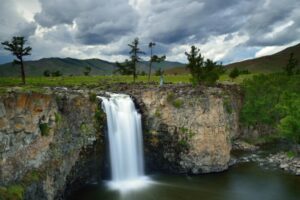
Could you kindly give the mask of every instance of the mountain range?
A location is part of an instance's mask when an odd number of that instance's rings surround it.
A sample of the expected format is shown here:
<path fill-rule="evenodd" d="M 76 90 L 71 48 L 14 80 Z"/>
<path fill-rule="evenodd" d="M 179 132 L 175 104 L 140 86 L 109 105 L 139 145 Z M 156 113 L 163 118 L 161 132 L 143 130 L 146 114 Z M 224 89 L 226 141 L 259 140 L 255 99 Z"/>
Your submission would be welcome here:
<path fill-rule="evenodd" d="M 25 64 L 25 69 L 27 76 L 43 76 L 44 71 L 47 70 L 51 72 L 60 71 L 64 75 L 82 75 L 86 67 L 91 67 L 91 75 L 109 75 L 114 73 L 117 68 L 115 63 L 99 59 L 87 59 L 63 58 L 44 58 L 34 61 L 25 61 L 24 66 Z M 8 63 L 0 65 L 0 77 L 19 76 L 20 72 L 20 67 L 11 63 Z M 176 66 L 184 66 L 184 64 L 177 62 L 165 61 L 160 63 L 153 63 L 152 68 L 153 73 L 160 68 L 164 70 L 172 68 Z M 148 72 L 148 68 L 149 64 L 147 61 L 143 61 L 138 64 L 137 71 L 140 72 Z"/>
<path fill-rule="evenodd" d="M 43 76 L 44 71 L 48 70 L 52 72 L 56 71 L 60 71 L 64 75 L 82 75 L 86 67 L 91 67 L 91 75 L 109 75 L 113 74 L 116 69 L 116 64 L 112 62 L 94 58 L 95 59 L 87 59 L 63 58 L 44 58 L 34 61 L 25 61 L 25 68 L 27 76 Z M 229 64 L 224 66 L 229 70 L 230 70 L 236 67 L 241 70 L 248 70 L 251 72 L 258 73 L 256 72 L 265 73 L 278 72 L 283 70 L 283 68 L 288 62 L 291 53 L 294 53 L 294 57 L 299 61 L 297 67 L 300 68 L 300 44 L 290 47 L 272 55 L 262 57 L 238 62 Z M 159 63 L 153 63 L 152 71 L 153 73 L 157 70 L 160 69 L 164 70 L 167 74 L 184 74 L 189 73 L 184 64 L 179 62 L 166 61 Z M 19 76 L 20 72 L 20 67 L 12 64 L 13 63 L 8 63 L 0 65 L 0 77 L 15 76 Z M 149 62 L 143 61 L 138 64 L 137 71 L 140 72 L 148 72 Z"/>

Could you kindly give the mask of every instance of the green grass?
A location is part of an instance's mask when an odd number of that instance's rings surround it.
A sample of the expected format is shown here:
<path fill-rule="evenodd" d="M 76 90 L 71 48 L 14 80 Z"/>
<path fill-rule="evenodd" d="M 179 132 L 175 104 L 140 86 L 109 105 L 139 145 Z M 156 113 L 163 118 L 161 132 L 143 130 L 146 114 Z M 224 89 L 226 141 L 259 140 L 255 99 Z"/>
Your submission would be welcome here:
<path fill-rule="evenodd" d="M 179 99 L 175 99 L 172 103 L 173 106 L 178 109 L 182 107 L 184 103 L 183 100 Z"/>
<path fill-rule="evenodd" d="M 22 200 L 24 196 L 24 188 L 20 185 L 12 185 L 6 188 L 4 187 L 0 187 L 0 200 Z"/>
<path fill-rule="evenodd" d="M 231 82 L 235 83 L 240 84 L 245 80 L 247 79 L 251 79 L 254 75 L 257 75 L 257 73 L 253 73 L 249 74 L 244 74 L 240 75 L 236 78 L 233 80 L 230 78 L 228 74 L 225 74 L 221 75 L 218 81 L 219 82 L 221 83 L 226 82 Z"/>
<path fill-rule="evenodd" d="M 287 158 L 294 158 L 297 154 L 296 153 L 292 151 L 288 151 L 287 153 L 286 151 L 286 155 L 289 157 Z"/>
<path fill-rule="evenodd" d="M 31 91 L 40 93 L 44 91 L 43 87 L 73 87 L 77 86 L 92 87 L 104 87 L 111 83 L 133 83 L 133 79 L 132 76 L 113 75 L 113 76 L 72 76 L 62 77 L 26 77 L 26 85 L 22 85 L 20 78 L 16 77 L 0 77 L 0 94 L 6 92 L 8 87 L 18 87 L 22 91 Z M 164 83 L 174 83 L 172 84 L 181 83 L 190 83 L 191 75 L 187 74 L 183 75 L 164 75 Z M 243 82 L 243 80 L 251 78 L 255 74 L 250 74 L 248 75 L 241 75 L 233 81 L 235 83 L 239 84 Z M 232 82 L 227 74 L 220 76 L 219 83 Z M 148 77 L 146 76 L 138 76 L 136 83 L 148 83 Z M 159 84 L 160 76 L 151 76 L 151 80 L 149 81 Z"/>
<path fill-rule="evenodd" d="M 112 83 L 121 82 L 132 83 L 133 81 L 132 76 L 122 76 L 117 75 L 113 76 L 83 76 L 61 77 L 27 77 L 26 81 L 28 86 L 69 86 L 86 85 L 90 85 L 99 84 L 103 82 L 107 82 Z M 183 83 L 189 83 L 190 75 L 168 75 L 164 77 L 164 82 L 178 83 L 182 82 Z M 0 77 L 0 86 L 21 86 L 21 79 L 16 77 Z M 147 82 L 147 76 L 138 76 L 137 82 Z M 159 76 L 151 76 L 151 81 L 159 83 Z"/>

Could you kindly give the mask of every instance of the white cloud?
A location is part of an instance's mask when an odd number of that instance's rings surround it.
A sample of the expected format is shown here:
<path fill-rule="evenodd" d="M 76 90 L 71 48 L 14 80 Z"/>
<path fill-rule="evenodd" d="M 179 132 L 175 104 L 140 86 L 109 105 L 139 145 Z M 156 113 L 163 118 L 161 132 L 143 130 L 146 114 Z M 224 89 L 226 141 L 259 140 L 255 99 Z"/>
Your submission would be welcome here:
<path fill-rule="evenodd" d="M 247 0 L 144 0 L 85 0 L 2 0 L 0 10 L 0 40 L 6 40 L 15 35 L 23 35 L 29 38 L 30 44 L 33 48 L 33 59 L 52 56 L 56 57 L 99 58 L 112 61 L 124 59 L 128 54 L 128 44 L 136 37 L 140 37 L 141 47 L 144 51 L 148 51 L 147 44 L 151 41 L 156 42 L 155 53 L 160 54 L 166 54 L 168 60 L 187 62 L 184 52 L 189 50 L 191 45 L 199 47 L 204 56 L 216 60 L 223 60 L 227 62 L 270 54 L 283 49 L 288 46 L 299 42 L 300 26 L 300 1 L 296 0 L 277 1 L 273 0 L 259 0 L 255 1 Z"/>
<path fill-rule="evenodd" d="M 257 52 L 255 55 L 256 58 L 259 57 L 270 55 L 276 53 L 285 49 L 289 47 L 290 46 L 296 45 L 296 44 L 300 43 L 300 40 L 296 41 L 292 43 L 286 44 L 288 45 L 274 46 L 269 46 L 265 47 L 258 51 Z"/>

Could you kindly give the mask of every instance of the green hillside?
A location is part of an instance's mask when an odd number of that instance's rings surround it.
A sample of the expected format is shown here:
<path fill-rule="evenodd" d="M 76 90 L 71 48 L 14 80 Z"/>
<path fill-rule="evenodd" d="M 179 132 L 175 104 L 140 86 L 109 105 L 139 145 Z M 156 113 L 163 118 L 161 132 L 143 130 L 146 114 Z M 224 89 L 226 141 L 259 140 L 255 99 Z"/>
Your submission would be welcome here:
<path fill-rule="evenodd" d="M 262 57 L 254 59 L 247 60 L 230 64 L 225 67 L 227 67 L 231 69 L 235 67 L 236 67 L 241 70 L 248 70 L 252 72 L 258 72 L 265 73 L 278 72 L 282 71 L 284 66 L 286 66 L 287 62 L 291 53 L 294 53 L 294 57 L 299 61 L 298 66 L 299 69 L 300 67 L 300 44 L 293 46 L 272 55 Z"/>
<path fill-rule="evenodd" d="M 115 63 L 110 62 L 98 59 L 87 59 L 83 60 L 71 58 L 45 58 L 35 61 L 25 61 L 25 69 L 27 76 L 42 76 L 44 71 L 47 70 L 51 71 L 55 71 L 59 70 L 64 75 L 82 75 L 86 67 L 91 67 L 91 75 L 110 75 L 115 71 L 116 67 Z M 0 66 L 0 77 L 19 76 L 20 72 L 20 67 L 11 63 L 7 63 Z M 161 68 L 165 70 L 171 68 L 175 66 L 182 65 L 182 63 L 165 61 L 161 63 L 154 63 L 152 72 L 154 73 L 157 69 Z M 148 62 L 144 61 L 138 65 L 138 71 L 141 72 L 143 71 L 148 72 Z"/>
<path fill-rule="evenodd" d="M 26 61 L 25 66 L 26 74 L 29 76 L 42 76 L 44 71 L 47 70 L 51 71 L 55 71 L 59 70 L 65 75 L 82 75 L 86 67 L 91 67 L 91 74 L 100 75 L 111 74 L 114 69 L 115 69 L 115 65 L 106 61 L 98 59 L 90 59 L 82 60 L 70 58 L 45 58 L 35 61 Z M 0 76 L 18 76 L 19 74 L 20 67 L 10 63 L 0 65 Z"/>

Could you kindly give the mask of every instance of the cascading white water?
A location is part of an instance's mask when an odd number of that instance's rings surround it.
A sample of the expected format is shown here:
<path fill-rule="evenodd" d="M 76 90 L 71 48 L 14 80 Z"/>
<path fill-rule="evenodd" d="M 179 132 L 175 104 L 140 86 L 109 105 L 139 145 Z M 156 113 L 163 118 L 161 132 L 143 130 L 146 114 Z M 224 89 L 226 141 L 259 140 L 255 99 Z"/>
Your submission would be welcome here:
<path fill-rule="evenodd" d="M 128 95 L 118 94 L 110 94 L 110 98 L 100 97 L 102 100 L 102 107 L 107 116 L 107 121 L 109 141 L 109 145 L 112 179 L 111 185 L 115 188 L 120 189 L 135 188 L 144 184 L 144 170 L 143 147 L 142 135 L 141 116 L 136 110 L 133 101 Z"/>

